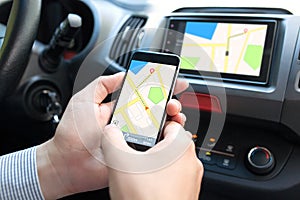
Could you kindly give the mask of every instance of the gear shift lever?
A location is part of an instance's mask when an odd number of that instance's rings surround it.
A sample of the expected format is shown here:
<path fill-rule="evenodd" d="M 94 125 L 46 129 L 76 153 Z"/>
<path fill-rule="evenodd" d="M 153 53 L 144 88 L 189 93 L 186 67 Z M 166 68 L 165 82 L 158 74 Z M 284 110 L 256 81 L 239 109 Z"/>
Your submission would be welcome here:
<path fill-rule="evenodd" d="M 42 69 L 50 73 L 57 71 L 58 68 L 63 58 L 62 54 L 67 47 L 69 47 L 72 41 L 75 37 L 81 27 L 82 23 L 82 21 L 81 17 L 75 14 L 69 14 L 65 20 L 57 27 L 52 37 L 48 47 L 43 50 L 39 57 L 39 63 Z"/>

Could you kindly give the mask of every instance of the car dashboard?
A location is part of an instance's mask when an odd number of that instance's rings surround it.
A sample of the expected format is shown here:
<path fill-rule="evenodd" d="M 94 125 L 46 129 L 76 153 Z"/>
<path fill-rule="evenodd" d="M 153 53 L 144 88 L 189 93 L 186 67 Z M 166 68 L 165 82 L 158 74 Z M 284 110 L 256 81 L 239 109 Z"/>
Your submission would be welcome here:
<path fill-rule="evenodd" d="M 47 140 L 54 135 L 49 116 L 39 112 L 29 102 L 39 89 L 57 90 L 61 103 L 64 108 L 70 97 L 98 76 L 125 71 L 131 55 L 135 50 L 146 50 L 173 53 L 181 56 L 181 68 L 179 77 L 189 81 L 189 89 L 175 96 L 182 104 L 184 113 L 187 117 L 185 128 L 192 133 L 196 146 L 196 154 L 204 165 L 205 171 L 199 199 L 294 199 L 299 199 L 300 177 L 298 170 L 300 166 L 300 62 L 300 17 L 283 8 L 271 8 L 260 6 L 259 3 L 251 7 L 226 7 L 207 5 L 201 6 L 201 2 L 190 4 L 179 3 L 171 6 L 146 3 L 127 4 L 122 1 L 89 0 L 85 1 L 55 1 L 49 0 L 43 2 L 42 16 L 38 36 L 33 48 L 29 64 L 16 92 L 2 109 L 6 116 L 1 118 L 2 131 L 8 131 L 11 135 L 4 138 L 8 143 L 2 145 L 2 152 L 8 152 Z M 65 57 L 65 68 L 55 73 L 47 73 L 39 67 L 38 56 L 47 45 L 56 26 L 69 12 L 76 13 L 83 18 L 83 26 L 74 46 L 67 51 L 71 57 Z M 107 189 L 85 194 L 90 198 L 97 197 L 108 198 Z M 11 127 L 12 118 L 21 121 L 19 127 Z M 74 199 L 82 197 L 75 195 L 67 198 Z M 9 3 L 0 6 L 4 11 Z M 5 24 L 5 17 L 0 22 Z M 10 110 L 17 110 L 13 115 Z"/>

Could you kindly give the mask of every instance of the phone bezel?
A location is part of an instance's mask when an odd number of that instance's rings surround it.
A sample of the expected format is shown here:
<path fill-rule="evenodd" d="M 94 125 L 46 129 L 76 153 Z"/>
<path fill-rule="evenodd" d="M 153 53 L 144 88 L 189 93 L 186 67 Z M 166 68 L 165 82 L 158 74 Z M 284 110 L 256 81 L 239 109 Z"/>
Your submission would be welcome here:
<path fill-rule="evenodd" d="M 123 80 L 121 88 L 112 113 L 109 123 L 111 123 L 112 117 L 113 119 L 113 114 L 116 108 L 118 100 L 119 100 L 122 88 L 126 79 L 126 77 L 128 74 L 129 68 L 132 60 L 136 60 L 155 63 L 163 64 L 172 65 L 176 67 L 171 87 L 168 96 L 166 103 L 167 102 L 170 100 L 173 95 L 176 80 L 178 76 L 179 72 L 180 59 L 177 55 L 173 54 L 163 53 L 144 51 L 135 51 L 131 57 L 130 61 L 127 66 L 126 69 L 126 73 Z M 157 144 L 162 138 L 162 129 L 164 125 L 166 118 L 166 109 L 167 103 L 166 104 L 164 108 L 164 112 L 157 135 L 155 144 Z M 137 150 L 141 151 L 145 151 L 154 146 L 148 146 L 135 143 L 126 141 L 129 146 Z"/>

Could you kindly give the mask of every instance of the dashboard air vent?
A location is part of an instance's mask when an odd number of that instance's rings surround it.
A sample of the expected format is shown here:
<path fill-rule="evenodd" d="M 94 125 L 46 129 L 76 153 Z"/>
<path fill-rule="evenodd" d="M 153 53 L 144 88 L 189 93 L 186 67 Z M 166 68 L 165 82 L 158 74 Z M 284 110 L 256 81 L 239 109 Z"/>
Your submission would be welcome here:
<path fill-rule="evenodd" d="M 124 24 L 119 31 L 113 43 L 112 47 L 110 51 L 110 58 L 116 62 L 118 64 L 123 67 L 126 67 L 129 61 L 132 51 L 138 48 L 139 43 L 141 38 L 140 35 L 141 29 L 145 24 L 147 19 L 145 17 L 135 16 L 131 16 Z"/>

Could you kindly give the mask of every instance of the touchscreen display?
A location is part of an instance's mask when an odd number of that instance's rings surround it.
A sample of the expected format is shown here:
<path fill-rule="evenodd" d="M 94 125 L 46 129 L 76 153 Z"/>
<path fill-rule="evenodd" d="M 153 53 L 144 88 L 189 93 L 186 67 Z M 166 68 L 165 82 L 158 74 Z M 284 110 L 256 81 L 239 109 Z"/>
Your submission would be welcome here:
<path fill-rule="evenodd" d="M 137 60 L 132 60 L 125 78 L 115 110 L 111 121 L 122 130 L 124 137 L 127 142 L 129 142 L 152 147 L 155 143 L 159 133 L 161 124 L 164 119 L 165 106 L 166 106 L 170 91 L 173 85 L 174 79 L 177 73 L 177 66 L 172 65 L 148 62 Z"/>
<path fill-rule="evenodd" d="M 198 20 L 170 20 L 168 33 L 165 44 L 165 50 L 180 55 L 181 59 L 180 71 L 189 74 L 203 74 L 211 76 L 219 72 L 224 79 L 233 79 L 243 81 L 256 81 L 265 83 L 267 82 L 274 36 L 275 32 L 275 21 L 255 21 L 251 22 L 251 20 L 239 21 L 234 22 L 229 20 L 228 21 Z"/>
<path fill-rule="evenodd" d="M 253 76 L 259 76 L 260 72 L 267 29 L 267 25 L 255 24 L 237 24 L 227 23 L 205 22 L 187 22 L 184 35 L 181 53 L 182 60 L 181 69 L 187 69 L 205 71 L 219 72 L 224 73 L 241 74 Z"/>

